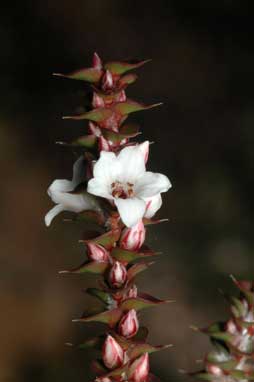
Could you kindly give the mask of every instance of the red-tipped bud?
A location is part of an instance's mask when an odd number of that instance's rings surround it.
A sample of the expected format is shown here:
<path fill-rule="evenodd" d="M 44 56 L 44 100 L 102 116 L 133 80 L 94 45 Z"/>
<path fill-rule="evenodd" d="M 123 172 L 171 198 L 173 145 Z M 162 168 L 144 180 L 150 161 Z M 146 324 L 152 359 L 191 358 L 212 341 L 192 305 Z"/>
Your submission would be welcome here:
<path fill-rule="evenodd" d="M 101 70 L 102 68 L 102 61 L 96 52 L 95 52 L 93 56 L 93 59 L 92 64 L 93 68 Z"/>
<path fill-rule="evenodd" d="M 120 262 L 116 261 L 112 267 L 109 274 L 109 281 L 112 287 L 117 288 L 121 288 L 126 281 L 127 277 L 127 271 L 125 267 Z"/>
<path fill-rule="evenodd" d="M 206 367 L 207 371 L 211 374 L 217 376 L 218 376 L 218 377 L 223 375 L 223 370 L 222 372 L 221 368 L 216 365 L 212 364 L 208 364 Z"/>
<path fill-rule="evenodd" d="M 121 347 L 112 336 L 108 335 L 104 343 L 102 351 L 102 355 L 103 361 L 105 365 L 108 369 L 114 369 L 121 366 L 123 362 L 124 358 L 124 352 L 122 348 Z"/>
<path fill-rule="evenodd" d="M 127 98 L 124 90 L 121 90 L 116 99 L 117 102 L 125 102 Z"/>
<path fill-rule="evenodd" d="M 137 296 L 137 289 L 136 285 L 133 285 L 132 288 L 130 288 L 128 292 L 126 297 L 129 298 L 136 298 Z"/>
<path fill-rule="evenodd" d="M 113 78 L 111 72 L 108 70 L 107 69 L 103 77 L 102 82 L 102 86 L 103 90 L 108 91 L 106 90 L 111 90 L 113 86 Z"/>
<path fill-rule="evenodd" d="M 99 127 L 94 123 L 90 121 L 89 120 L 89 124 L 88 125 L 90 133 L 96 136 L 97 137 L 101 136 L 101 131 Z"/>
<path fill-rule="evenodd" d="M 95 381 L 96 382 L 111 382 L 112 380 L 110 378 L 106 377 L 98 377 L 100 378 L 96 378 Z"/>
<path fill-rule="evenodd" d="M 135 250 L 133 251 L 140 249 L 144 242 L 145 238 L 145 229 L 142 220 L 141 220 L 133 227 L 124 229 L 120 240 L 120 244 L 121 248 L 129 250 Z"/>
<path fill-rule="evenodd" d="M 133 309 L 131 309 L 128 313 L 123 316 L 118 326 L 119 334 L 127 338 L 130 338 L 136 335 L 138 331 L 139 327 L 139 323 L 137 317 L 136 311 Z"/>
<path fill-rule="evenodd" d="M 88 251 L 88 256 L 90 260 L 100 262 L 109 262 L 109 254 L 107 250 L 102 246 L 97 244 L 92 243 L 88 243 L 87 245 Z"/>
<path fill-rule="evenodd" d="M 111 149 L 108 141 L 102 136 L 100 136 L 99 139 L 99 151 L 111 151 Z"/>
<path fill-rule="evenodd" d="M 145 163 L 147 163 L 148 158 L 149 154 L 149 141 L 146 141 L 141 144 L 139 144 L 139 148 L 141 151 L 143 155 Z"/>
<path fill-rule="evenodd" d="M 140 357 L 133 362 L 129 369 L 129 371 L 128 380 L 134 382 L 147 382 L 147 380 L 149 373 L 149 360 L 148 353 L 146 353 Z"/>
<path fill-rule="evenodd" d="M 105 106 L 105 104 L 103 98 L 98 95 L 98 94 L 94 92 L 93 95 L 92 104 L 93 108 L 100 108 Z"/>

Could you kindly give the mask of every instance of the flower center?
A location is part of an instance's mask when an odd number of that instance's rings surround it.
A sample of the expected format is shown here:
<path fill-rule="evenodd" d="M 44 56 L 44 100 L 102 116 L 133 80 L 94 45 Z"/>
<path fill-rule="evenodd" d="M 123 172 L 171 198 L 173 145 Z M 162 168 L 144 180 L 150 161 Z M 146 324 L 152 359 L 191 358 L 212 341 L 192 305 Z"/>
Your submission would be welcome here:
<path fill-rule="evenodd" d="M 134 184 L 129 182 L 125 183 L 119 182 L 120 181 L 116 181 L 111 184 L 112 194 L 112 196 L 115 198 L 119 198 L 126 199 L 132 197 L 134 194 L 133 188 Z"/>

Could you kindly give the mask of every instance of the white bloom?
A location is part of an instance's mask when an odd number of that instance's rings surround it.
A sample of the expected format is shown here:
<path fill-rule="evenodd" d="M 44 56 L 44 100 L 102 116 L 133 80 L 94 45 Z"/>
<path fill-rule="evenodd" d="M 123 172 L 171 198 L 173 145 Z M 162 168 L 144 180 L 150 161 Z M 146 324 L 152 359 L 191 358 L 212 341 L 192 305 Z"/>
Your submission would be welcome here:
<path fill-rule="evenodd" d="M 92 194 L 106 198 L 114 201 L 123 222 L 128 227 L 132 227 L 144 216 L 150 217 L 158 210 L 161 205 L 161 200 L 160 193 L 165 192 L 172 186 L 169 180 L 165 175 L 157 173 L 147 172 L 145 166 L 146 157 L 144 148 L 148 146 L 148 142 L 144 142 L 142 145 L 130 146 L 122 149 L 118 155 L 112 152 L 108 152 L 102 151 L 99 159 L 94 166 L 94 178 L 88 182 L 88 192 Z"/>
<path fill-rule="evenodd" d="M 49 196 L 56 205 L 46 214 L 45 218 L 45 222 L 46 226 L 49 226 L 54 217 L 58 214 L 63 211 L 69 211 L 77 213 L 86 210 L 96 210 L 97 206 L 95 201 L 92 196 L 85 192 L 78 194 L 73 194 L 70 192 L 74 191 L 77 186 L 84 181 L 84 177 L 85 173 L 83 156 L 81 157 L 73 164 L 73 177 L 71 181 L 62 179 L 54 180 L 47 191 Z"/>

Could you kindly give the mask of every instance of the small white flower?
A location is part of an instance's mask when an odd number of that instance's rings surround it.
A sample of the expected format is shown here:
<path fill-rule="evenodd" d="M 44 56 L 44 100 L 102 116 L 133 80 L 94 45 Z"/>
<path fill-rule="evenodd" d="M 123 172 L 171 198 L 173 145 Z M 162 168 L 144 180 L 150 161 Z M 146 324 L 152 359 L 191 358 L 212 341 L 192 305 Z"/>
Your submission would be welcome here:
<path fill-rule="evenodd" d="M 106 198 L 114 201 L 123 222 L 127 227 L 131 227 L 138 223 L 144 216 L 151 217 L 161 207 L 161 198 L 160 193 L 165 192 L 172 186 L 169 180 L 165 175 L 157 173 L 147 172 L 145 167 L 146 157 L 144 147 L 148 147 L 148 142 L 144 142 L 142 145 L 130 146 L 122 149 L 118 155 L 112 152 L 108 152 L 102 151 L 99 159 L 94 166 L 94 178 L 88 182 L 88 192 L 92 194 Z"/>
<path fill-rule="evenodd" d="M 83 192 L 79 194 L 73 194 L 70 192 L 74 191 L 77 186 L 84 181 L 85 170 L 84 167 L 84 160 L 82 156 L 73 164 L 73 177 L 71 181 L 62 179 L 54 180 L 47 191 L 49 196 L 56 205 L 46 214 L 45 218 L 45 222 L 46 226 L 49 226 L 54 217 L 58 214 L 63 211 L 69 211 L 78 213 L 85 210 L 94 210 L 98 209 L 97 205 L 93 197 L 86 192 Z"/>

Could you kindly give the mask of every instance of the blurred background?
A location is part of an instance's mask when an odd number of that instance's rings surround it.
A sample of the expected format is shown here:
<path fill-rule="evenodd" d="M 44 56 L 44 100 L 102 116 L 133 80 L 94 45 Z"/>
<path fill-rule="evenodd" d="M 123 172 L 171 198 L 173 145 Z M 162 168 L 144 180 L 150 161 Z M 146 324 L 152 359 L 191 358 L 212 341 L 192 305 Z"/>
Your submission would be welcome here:
<path fill-rule="evenodd" d="M 87 90 L 83 83 L 51 77 L 51 72 L 66 72 L 89 65 L 95 50 L 104 59 L 153 58 L 152 62 L 138 70 L 139 80 L 127 90 L 129 97 L 146 103 L 163 102 L 163 107 L 132 115 L 131 120 L 141 124 L 144 139 L 153 140 L 149 169 L 167 174 L 173 183 L 173 189 L 164 196 L 164 204 L 158 216 L 170 218 L 170 222 L 149 228 L 149 245 L 164 254 L 153 267 L 139 278 L 139 288 L 159 297 L 175 299 L 175 303 L 142 313 L 142 321 L 151 328 L 150 341 L 156 343 L 174 343 L 174 348 L 152 355 L 152 370 L 165 381 L 188 381 L 188 377 L 179 375 L 178 369 L 196 370 L 201 366 L 196 363 L 210 348 L 207 338 L 190 330 L 189 325 L 203 326 L 227 316 L 227 306 L 218 290 L 235 291 L 229 278 L 231 273 L 240 278 L 253 278 L 253 202 L 254 44 L 254 24 L 249 1 L 225 0 L 164 0 L 151 1 L 83 0 L 25 0 L 6 3 L 1 8 L 0 40 L 1 44 L 1 102 L 0 121 L 1 189 L 1 262 L 0 293 L 1 315 L 0 380 L 17 382 L 90 381 L 89 361 L 95 356 L 90 352 L 74 350 L 65 346 L 66 342 L 81 341 L 102 329 L 100 325 L 71 323 L 93 300 L 82 293 L 81 288 L 95 285 L 94 277 L 58 276 L 57 271 L 80 264 L 84 257 L 84 250 L 78 243 L 83 225 L 62 222 L 63 215 L 57 218 L 49 229 L 45 227 L 43 217 L 52 205 L 46 194 L 47 186 L 56 178 L 71 178 L 73 158 L 72 152 L 53 143 L 58 140 L 68 140 L 83 133 L 85 122 L 61 121 L 61 116 L 74 112 L 83 105 Z"/>

